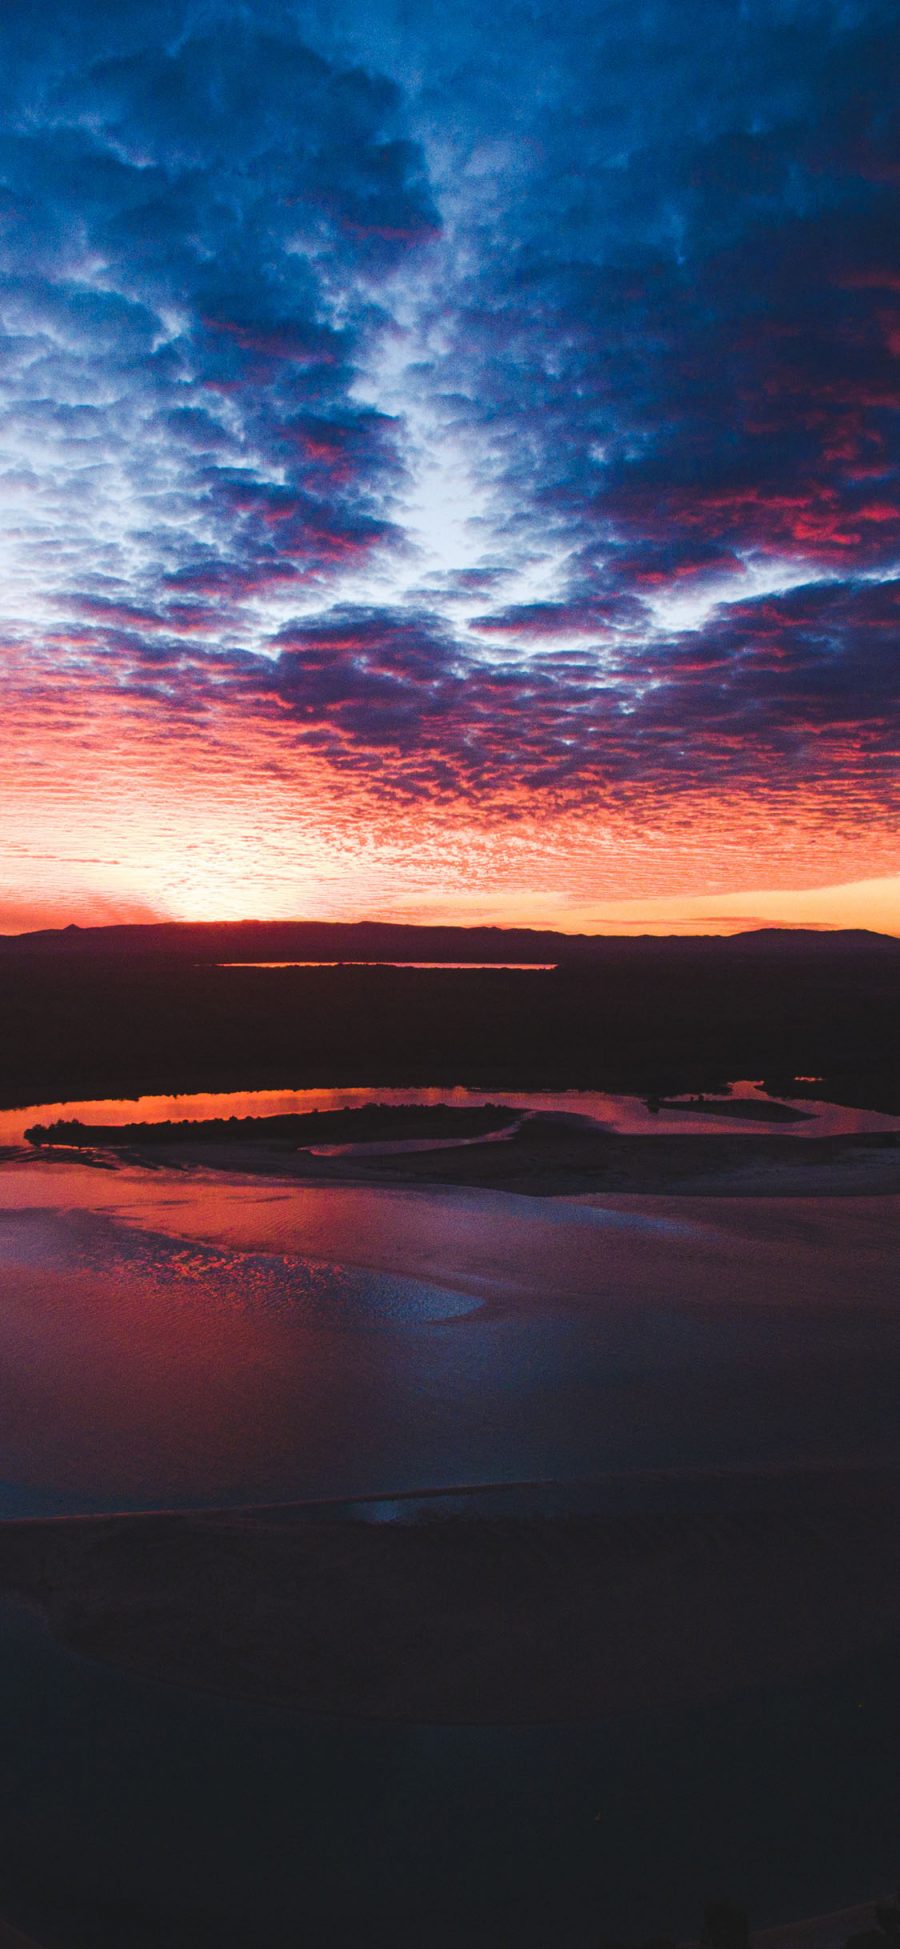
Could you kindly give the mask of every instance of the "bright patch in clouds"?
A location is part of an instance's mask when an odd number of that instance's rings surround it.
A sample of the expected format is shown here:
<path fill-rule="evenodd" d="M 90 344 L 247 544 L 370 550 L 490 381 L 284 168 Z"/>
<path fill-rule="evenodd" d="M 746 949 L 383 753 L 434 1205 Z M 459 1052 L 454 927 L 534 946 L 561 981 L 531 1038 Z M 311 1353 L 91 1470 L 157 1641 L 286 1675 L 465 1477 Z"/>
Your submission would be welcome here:
<path fill-rule="evenodd" d="M 865 916 L 887 926 L 883 883 L 895 871 L 900 502 L 898 489 L 900 126 L 884 81 L 900 54 L 898 15 L 885 1 L 764 0 L 737 16 L 710 0 L 652 0 L 636 24 L 602 4 L 397 11 L 391 0 L 340 0 L 328 13 L 275 0 L 152 0 L 78 10 L 47 0 L 38 34 L 25 0 L 8 0 L 0 19 L 0 644 L 5 659 L 2 912 L 87 917 L 122 911 L 192 914 L 468 910 L 604 928 L 634 898 L 645 915 Z"/>

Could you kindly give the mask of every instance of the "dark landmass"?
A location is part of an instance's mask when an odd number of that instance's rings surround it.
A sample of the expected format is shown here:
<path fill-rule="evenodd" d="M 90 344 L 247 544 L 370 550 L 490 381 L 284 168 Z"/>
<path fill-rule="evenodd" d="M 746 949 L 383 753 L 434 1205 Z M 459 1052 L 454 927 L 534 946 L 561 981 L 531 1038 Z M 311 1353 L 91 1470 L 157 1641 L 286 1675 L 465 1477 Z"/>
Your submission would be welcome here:
<path fill-rule="evenodd" d="M 738 1098 L 717 1098 L 701 1096 L 690 1100 L 653 1099 L 651 1107 L 661 1112 L 682 1112 L 771 1123 L 794 1123 L 810 1120 L 811 1114 L 781 1102 Z"/>
<path fill-rule="evenodd" d="M 698 950 L 723 951 L 733 956 L 804 958 L 816 942 L 831 961 L 860 953 L 883 954 L 900 945 L 895 938 L 860 929 L 759 928 L 731 935 L 642 936 L 574 935 L 548 930 L 492 926 L 466 927 L 383 922 L 265 921 L 248 920 L 239 922 L 123 924 L 84 928 L 75 926 L 0 937 L 0 953 L 12 959 L 60 958 L 68 962 L 97 960 L 196 963 L 300 961 L 347 962 L 515 962 L 589 964 L 630 957 L 634 950 L 662 950 L 667 956 L 692 960 Z"/>
<path fill-rule="evenodd" d="M 474 1139 L 456 1147 L 414 1151 L 317 1156 L 297 1147 L 296 1137 L 277 1139 L 259 1133 L 252 1119 L 237 1122 L 233 1133 L 227 1125 L 188 1124 L 182 1128 L 161 1126 L 97 1127 L 73 1124 L 55 1126 L 50 1138 L 57 1155 L 95 1161 L 105 1147 L 127 1162 L 171 1167 L 210 1168 L 318 1182 L 360 1182 L 396 1187 L 423 1186 L 471 1187 L 534 1196 L 563 1196 L 617 1193 L 778 1196 L 889 1194 L 900 1192 L 900 1137 L 894 1133 L 823 1138 L 731 1132 L 703 1133 L 694 1127 L 685 1135 L 620 1135 L 575 1117 L 540 1113 L 524 1117 L 512 1134 L 499 1142 Z"/>
<path fill-rule="evenodd" d="M 0 1096 L 7 1107 L 68 1099 L 185 1091 L 336 1086 L 468 1085 L 486 1090 L 589 1087 L 663 1096 L 718 1088 L 734 1077 L 766 1077 L 779 1093 L 792 1093 L 796 1076 L 823 1078 L 817 1093 L 873 1109 L 900 1111 L 900 1041 L 897 1036 L 900 941 L 876 934 L 769 930 L 729 937 L 654 938 L 575 937 L 515 930 L 245 923 L 225 926 L 118 927 L 0 938 Z M 295 968 L 224 967 L 219 962 L 316 958 L 550 962 L 553 971 L 407 969 L 388 966 Z"/>
<path fill-rule="evenodd" d="M 0 1590 L 42 1607 L 54 1633 L 75 1649 L 156 1677 L 321 1714 L 428 1723 L 582 1723 L 616 1713 L 720 1697 L 738 1688 L 818 1670 L 900 1635 L 900 1489 L 894 1474 L 739 1479 L 724 1507 L 697 1513 L 676 1504 L 623 1513 L 545 1516 L 440 1515 L 387 1524 L 342 1519 L 328 1507 L 33 1521 L 0 1525 Z"/>
<path fill-rule="evenodd" d="M 71 1148 L 127 1148 L 190 1143 L 283 1145 L 292 1151 L 308 1145 L 458 1139 L 474 1139 L 509 1126 L 515 1115 L 510 1109 L 495 1105 L 477 1107 L 390 1105 L 372 1103 L 352 1109 L 255 1117 L 172 1120 L 111 1125 L 86 1123 L 78 1119 L 59 1119 L 49 1126 L 35 1125 L 24 1134 L 34 1146 L 62 1145 Z"/>

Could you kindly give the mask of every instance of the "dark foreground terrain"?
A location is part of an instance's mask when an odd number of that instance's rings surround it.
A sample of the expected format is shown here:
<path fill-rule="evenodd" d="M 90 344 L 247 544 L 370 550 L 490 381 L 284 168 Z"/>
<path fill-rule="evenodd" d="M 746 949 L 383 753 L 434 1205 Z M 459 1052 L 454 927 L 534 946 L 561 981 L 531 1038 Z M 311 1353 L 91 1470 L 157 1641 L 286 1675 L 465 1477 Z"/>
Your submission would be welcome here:
<path fill-rule="evenodd" d="M 251 924 L 113 928 L 0 938 L 0 1094 L 6 1105 L 179 1091 L 366 1085 L 468 1085 L 479 1088 L 591 1087 L 662 1095 L 709 1088 L 738 1077 L 766 1078 L 782 1093 L 798 1077 L 824 1078 L 827 1096 L 875 1109 L 900 1110 L 900 1051 L 896 1029 L 900 973 L 900 941 L 875 934 L 765 931 L 726 938 L 590 938 L 500 930 Z M 550 969 L 395 967 L 391 960 L 554 963 Z M 267 967 L 222 963 L 315 959 L 375 962 L 369 966 Z"/>
<path fill-rule="evenodd" d="M 640 1511 L 540 1516 L 452 1514 L 373 1524 L 322 1507 L 25 1522 L 0 1526 L 0 1590 L 42 1606 L 55 1633 L 73 1648 L 154 1676 L 320 1714 L 433 1723 L 581 1723 L 614 1712 L 711 1699 L 750 1685 L 827 1668 L 839 1660 L 900 1637 L 900 1488 L 892 1471 L 721 1477 L 705 1512 L 702 1480 L 693 1509 L 648 1478 L 649 1506 Z"/>

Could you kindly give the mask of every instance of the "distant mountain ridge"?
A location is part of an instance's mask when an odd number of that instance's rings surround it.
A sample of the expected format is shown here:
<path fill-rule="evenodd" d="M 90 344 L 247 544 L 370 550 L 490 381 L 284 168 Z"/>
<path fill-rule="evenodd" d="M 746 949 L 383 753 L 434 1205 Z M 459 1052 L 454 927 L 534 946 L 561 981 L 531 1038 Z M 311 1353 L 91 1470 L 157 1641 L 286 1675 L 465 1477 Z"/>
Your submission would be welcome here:
<path fill-rule="evenodd" d="M 143 961 L 160 959 L 209 964 L 225 961 L 308 960 L 312 961 L 551 962 L 572 966 L 637 958 L 653 962 L 666 958 L 754 955 L 831 960 L 856 953 L 900 954 L 900 939 L 863 929 L 761 928 L 728 935 L 569 935 L 552 930 L 496 926 L 458 927 L 364 920 L 352 922 L 247 920 L 234 922 L 167 922 L 53 929 L 0 937 L 2 956 Z"/>

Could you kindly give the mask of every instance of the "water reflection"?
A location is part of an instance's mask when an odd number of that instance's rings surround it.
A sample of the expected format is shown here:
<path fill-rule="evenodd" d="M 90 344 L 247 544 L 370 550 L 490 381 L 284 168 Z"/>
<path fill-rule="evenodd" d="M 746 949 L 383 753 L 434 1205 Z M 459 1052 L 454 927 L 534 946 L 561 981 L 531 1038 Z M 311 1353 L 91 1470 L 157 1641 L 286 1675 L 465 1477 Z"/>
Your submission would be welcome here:
<path fill-rule="evenodd" d="M 415 960 L 407 961 L 373 961 L 347 959 L 340 961 L 307 960 L 271 961 L 233 961 L 216 964 L 221 967 L 259 970 L 352 968 L 374 968 L 445 972 L 554 972 L 557 964 L 530 962 L 440 962 Z"/>
<path fill-rule="evenodd" d="M 690 1200 L 618 1200 L 601 1207 L 495 1196 L 292 1186 L 137 1170 L 105 1173 L 38 1165 L 5 1174 L 21 1200 L 0 1216 L 0 1475 L 4 1513 L 382 1495 L 448 1485 L 587 1478 L 613 1471 L 900 1459 L 900 1327 L 889 1269 L 896 1200 Z"/>
<path fill-rule="evenodd" d="M 533 1110 L 590 1117 L 608 1129 L 631 1135 L 681 1135 L 770 1130 L 804 1138 L 900 1130 L 900 1117 L 804 1099 L 795 1104 L 803 1119 L 783 1126 L 761 1124 L 754 1118 L 716 1116 L 714 1103 L 708 1102 L 702 1115 L 692 1109 L 652 1112 L 642 1098 L 589 1090 L 510 1092 L 437 1087 L 427 1088 L 360 1088 L 210 1092 L 142 1096 L 131 1099 L 98 1099 L 38 1104 L 25 1108 L 0 1110 L 0 1147 L 24 1144 L 27 1128 L 67 1118 L 118 1126 L 138 1121 L 157 1122 L 237 1117 L 262 1117 L 362 1107 L 373 1102 L 426 1107 L 445 1103 L 462 1109 L 493 1103 L 515 1110 Z M 759 1103 L 767 1100 L 754 1082 L 743 1081 L 732 1085 L 732 1099 Z"/>

